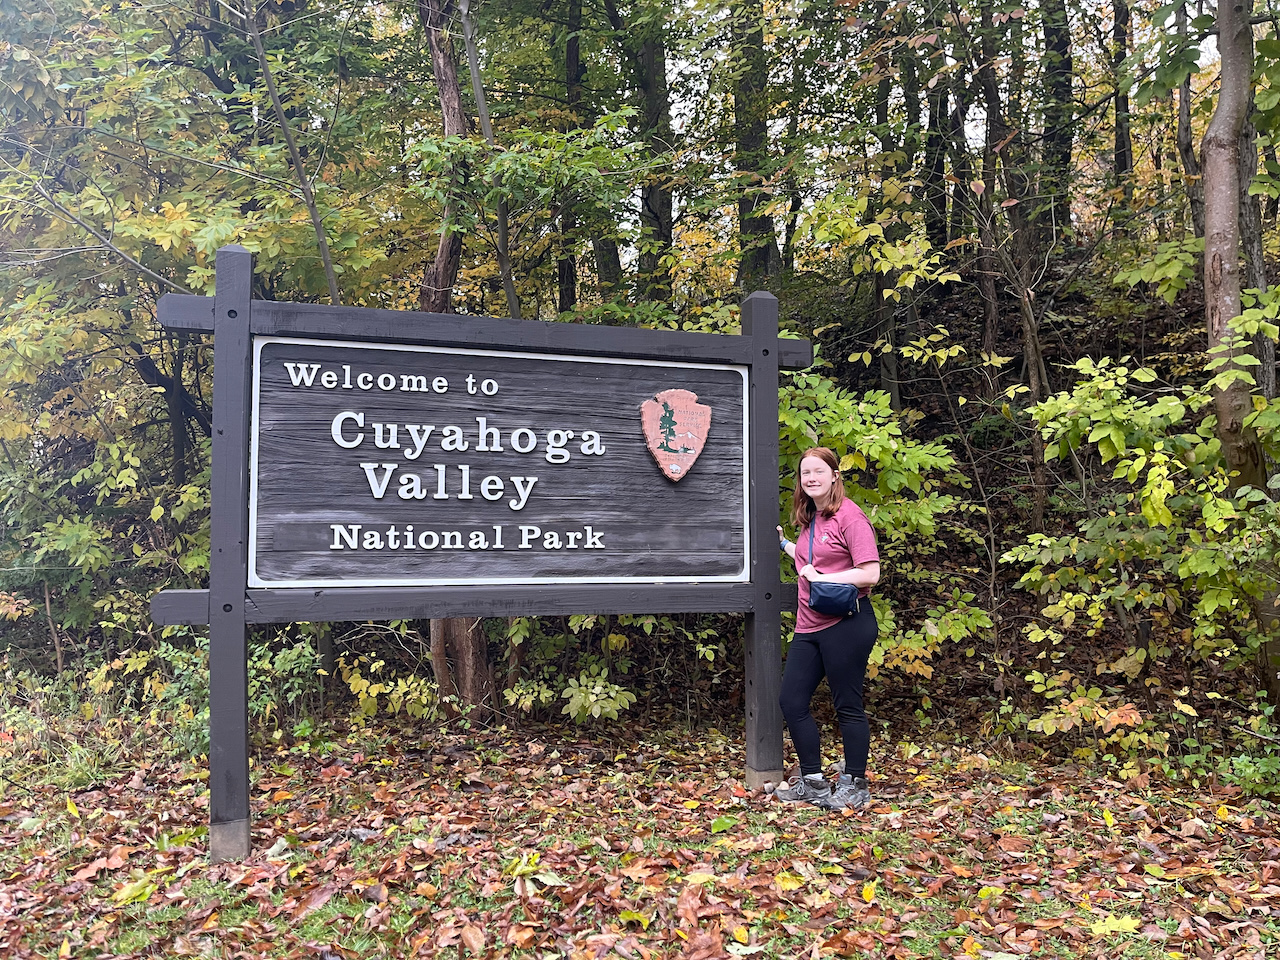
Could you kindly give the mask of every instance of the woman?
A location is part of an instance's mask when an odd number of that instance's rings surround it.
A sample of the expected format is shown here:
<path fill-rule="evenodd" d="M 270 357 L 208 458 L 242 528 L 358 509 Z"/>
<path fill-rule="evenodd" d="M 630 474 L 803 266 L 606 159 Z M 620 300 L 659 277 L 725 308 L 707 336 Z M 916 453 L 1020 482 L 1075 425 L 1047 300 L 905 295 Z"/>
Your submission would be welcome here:
<path fill-rule="evenodd" d="M 828 809 L 863 808 L 870 800 L 866 770 L 870 740 L 869 726 L 863 704 L 863 687 L 868 659 L 877 638 L 877 624 L 868 595 L 881 574 L 874 532 L 864 512 L 845 495 L 836 454 L 826 447 L 808 449 L 801 458 L 792 504 L 791 522 L 799 531 L 796 542 L 788 541 L 779 525 L 780 546 L 794 561 L 799 573 L 799 603 L 795 635 L 788 652 L 779 702 L 800 761 L 801 775 L 776 789 L 775 798 L 787 802 L 809 802 Z M 843 738 L 845 769 L 833 788 L 822 774 L 819 730 L 810 712 L 810 700 L 824 674 L 828 681 Z M 855 613 L 841 618 L 816 612 L 809 605 L 810 584 L 821 580 L 857 586 L 860 600 Z"/>

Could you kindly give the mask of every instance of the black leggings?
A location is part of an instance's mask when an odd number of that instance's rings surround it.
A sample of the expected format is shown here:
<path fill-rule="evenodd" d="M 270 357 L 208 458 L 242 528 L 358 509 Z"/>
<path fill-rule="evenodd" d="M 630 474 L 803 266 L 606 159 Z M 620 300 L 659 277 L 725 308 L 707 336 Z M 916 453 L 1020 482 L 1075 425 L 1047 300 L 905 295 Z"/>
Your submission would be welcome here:
<path fill-rule="evenodd" d="M 869 601 L 862 601 L 861 611 L 828 628 L 812 633 L 796 633 L 789 649 L 781 685 L 780 706 L 800 761 L 802 775 L 819 774 L 822 770 L 819 729 L 810 712 L 810 700 L 824 674 L 832 695 L 843 740 L 846 772 L 856 777 L 865 777 L 870 743 L 869 724 L 864 710 L 863 688 L 868 660 L 877 638 L 878 626 Z"/>

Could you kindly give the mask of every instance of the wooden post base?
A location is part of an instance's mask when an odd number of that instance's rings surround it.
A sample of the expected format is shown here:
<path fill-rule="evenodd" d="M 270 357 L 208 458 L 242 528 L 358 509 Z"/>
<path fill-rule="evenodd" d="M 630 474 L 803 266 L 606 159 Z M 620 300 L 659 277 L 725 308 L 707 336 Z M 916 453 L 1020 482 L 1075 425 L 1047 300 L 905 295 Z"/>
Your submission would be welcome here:
<path fill-rule="evenodd" d="M 209 857 L 211 863 L 230 861 L 239 861 L 247 859 L 251 855 L 250 823 L 248 819 L 223 823 L 211 823 L 209 831 Z"/>
<path fill-rule="evenodd" d="M 785 771 L 780 769 L 776 770 L 756 770 L 747 766 L 745 779 L 748 789 L 752 791 L 762 791 L 766 784 L 780 785 L 785 779 Z"/>

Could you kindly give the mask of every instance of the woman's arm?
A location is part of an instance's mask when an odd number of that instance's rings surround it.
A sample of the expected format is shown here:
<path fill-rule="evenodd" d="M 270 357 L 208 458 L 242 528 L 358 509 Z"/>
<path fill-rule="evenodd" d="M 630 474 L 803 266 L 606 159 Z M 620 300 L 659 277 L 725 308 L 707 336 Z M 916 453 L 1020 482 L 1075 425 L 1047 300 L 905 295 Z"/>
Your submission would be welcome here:
<path fill-rule="evenodd" d="M 782 528 L 780 525 L 776 528 L 778 533 L 780 542 L 780 547 L 793 561 L 795 558 L 795 543 L 786 538 Z"/>
<path fill-rule="evenodd" d="M 830 582 L 851 584 L 863 589 L 875 586 L 880 577 L 880 565 L 878 561 L 869 561 L 848 570 L 831 573 L 820 573 L 815 570 L 812 564 L 807 564 L 800 570 L 799 575 L 813 582 Z"/>

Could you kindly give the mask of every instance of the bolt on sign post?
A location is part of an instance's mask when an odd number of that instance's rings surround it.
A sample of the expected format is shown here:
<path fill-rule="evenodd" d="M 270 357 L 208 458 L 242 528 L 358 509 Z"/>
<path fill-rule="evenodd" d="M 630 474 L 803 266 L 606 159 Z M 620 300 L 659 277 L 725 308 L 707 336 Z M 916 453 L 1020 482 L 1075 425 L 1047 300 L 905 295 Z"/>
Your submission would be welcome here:
<path fill-rule="evenodd" d="M 248 624 L 306 621 L 623 613 L 740 612 L 746 615 L 746 774 L 751 785 L 781 778 L 780 613 L 796 606 L 795 586 L 781 584 L 775 528 L 778 520 L 778 369 L 803 369 L 813 360 L 810 342 L 778 338 L 778 302 L 770 293 L 752 293 L 743 303 L 741 337 L 260 301 L 251 299 L 252 256 L 232 245 L 218 250 L 214 298 L 168 294 L 160 301 L 160 322 L 169 329 L 215 334 L 210 577 L 208 590 L 164 590 L 152 599 L 155 623 L 210 625 L 210 855 L 216 862 L 250 855 L 246 637 Z"/>

